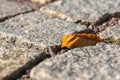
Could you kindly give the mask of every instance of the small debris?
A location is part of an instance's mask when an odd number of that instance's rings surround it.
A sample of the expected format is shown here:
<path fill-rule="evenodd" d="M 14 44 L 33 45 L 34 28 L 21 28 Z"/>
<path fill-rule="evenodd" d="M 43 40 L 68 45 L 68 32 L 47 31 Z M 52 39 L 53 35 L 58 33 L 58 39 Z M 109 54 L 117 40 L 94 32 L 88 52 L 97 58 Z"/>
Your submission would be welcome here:
<path fill-rule="evenodd" d="M 57 55 L 62 54 L 68 51 L 69 50 L 71 49 L 67 48 L 62 48 L 61 45 L 56 45 L 54 46 L 50 46 L 44 49 L 44 53 L 48 53 L 49 55 L 53 57 Z"/>
<path fill-rule="evenodd" d="M 79 23 L 87 26 L 93 25 L 92 24 L 92 23 L 84 19 L 80 19 L 74 22 L 77 24 Z"/>

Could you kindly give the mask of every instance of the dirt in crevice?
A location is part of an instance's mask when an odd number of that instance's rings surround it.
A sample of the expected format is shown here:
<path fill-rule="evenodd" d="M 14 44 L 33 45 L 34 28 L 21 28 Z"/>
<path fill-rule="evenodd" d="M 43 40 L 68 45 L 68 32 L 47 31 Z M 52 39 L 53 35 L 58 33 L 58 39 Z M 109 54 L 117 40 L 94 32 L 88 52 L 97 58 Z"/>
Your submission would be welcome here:
<path fill-rule="evenodd" d="M 52 58 L 53 56 L 54 58 L 54 56 L 62 54 L 70 50 L 71 49 L 64 47 L 66 48 L 61 48 L 61 45 L 54 45 L 56 46 L 51 46 L 44 49 L 44 52 L 50 54 Z"/>
<path fill-rule="evenodd" d="M 65 48 L 61 48 L 61 45 L 53 45 L 55 46 L 50 46 L 46 48 L 45 47 L 41 55 L 37 57 L 32 61 L 27 62 L 24 66 L 18 69 L 10 75 L 5 77 L 4 80 L 21 80 L 19 79 L 28 80 L 29 78 L 29 74 L 32 68 L 41 62 L 44 61 L 49 58 L 54 57 L 57 55 L 63 54 L 71 49 Z M 93 24 L 91 22 L 83 20 L 79 20 L 74 23 L 78 24 L 80 23 L 87 26 L 88 26 L 88 27 L 88 28 L 79 32 L 80 31 L 73 32 L 75 33 L 79 33 L 77 34 L 84 33 L 97 33 L 102 31 L 106 29 L 104 28 L 117 24 L 120 20 L 120 12 L 118 12 L 111 14 L 112 13 L 107 13 L 104 15 L 97 21 Z M 31 3 L 29 0 L 8 0 L 11 1 L 15 1 L 23 3 L 21 4 L 26 4 L 30 6 L 33 6 L 33 4 L 34 4 L 34 7 L 32 10 L 26 12 L 20 13 L 13 15 L 5 17 L 1 19 L 0 18 L 0 22 L 3 22 L 8 19 L 19 15 L 22 14 L 27 14 L 25 13 L 33 12 L 39 8 L 40 7 L 45 5 L 39 5 L 38 3 Z M 39 48 L 42 48 L 33 44 L 35 43 L 30 43 L 32 44 L 25 42 L 22 44 L 27 45 L 28 48 L 36 49 L 39 50 Z M 12 40 L 14 44 L 15 42 L 16 44 L 16 37 L 14 41 L 14 39 Z M 13 75 L 16 74 L 16 76 Z M 91 27 L 93 28 L 90 28 L 89 27 Z"/>
<path fill-rule="evenodd" d="M 19 69 L 18 69 L 13 73 L 9 76 L 6 77 L 5 80 L 9 80 L 7 79 L 11 80 L 15 80 L 13 79 L 18 80 L 30 80 L 30 73 L 31 69 L 41 62 L 46 60 L 47 59 L 54 57 L 57 55 L 63 54 L 71 49 L 65 48 L 61 48 L 61 45 L 53 45 L 55 46 L 50 46 L 46 48 L 43 49 L 42 56 L 40 56 L 36 57 L 34 61 L 33 60 L 31 64 L 31 61 L 26 64 L 26 65 Z M 106 22 L 106 24 L 107 26 L 114 25 L 118 23 L 119 20 L 120 22 L 120 18 L 114 17 L 112 17 L 112 18 L 105 22 L 104 24 L 98 26 L 100 29 L 100 26 L 104 25 Z M 77 32 L 77 31 L 73 33 L 78 33 L 78 34 L 83 33 L 89 33 L 87 34 L 92 33 L 94 33 L 94 30 L 92 29 L 87 29 L 83 30 L 79 32 L 80 31 Z M 29 47 L 28 45 L 28 48 L 32 48 L 35 49 L 33 48 L 37 46 L 34 46 L 34 44 L 29 45 L 29 44 L 28 42 Z M 16 40 L 12 39 L 11 41 L 13 41 L 13 43 L 16 43 Z M 15 73 L 17 73 L 19 74 L 15 77 L 11 77 L 14 76 Z M 37 48 L 39 47 L 35 48 L 36 49 L 40 50 Z M 102 27 L 106 28 L 104 26 Z"/>
<path fill-rule="evenodd" d="M 120 21 L 120 12 L 116 12 L 114 13 L 107 13 L 105 14 L 101 17 L 95 22 L 92 24 L 90 25 L 92 26 L 88 26 L 93 29 L 94 33 L 98 33 L 104 30 L 108 27 L 113 26 L 119 23 Z"/>
<path fill-rule="evenodd" d="M 39 44 L 34 44 L 36 43 L 31 42 L 28 40 L 23 40 L 25 39 L 21 37 L 16 35 L 8 34 L 1 32 L 0 33 L 0 40 L 5 42 L 8 43 L 9 43 L 15 46 L 17 45 L 18 46 L 23 47 L 28 49 L 32 49 L 37 51 L 41 53 L 40 54 L 34 57 L 36 58 L 32 59 L 29 61 L 23 66 L 19 68 L 9 75 L 4 77 L 4 79 L 2 80 L 14 80 L 18 79 L 19 80 L 19 78 L 24 78 L 24 79 L 28 77 L 29 75 L 29 71 L 35 66 L 41 62 L 49 58 L 54 57 L 57 55 L 63 54 L 64 53 L 68 51 L 69 50 L 71 50 L 66 48 L 61 48 L 61 45 L 56 45 L 47 47 L 43 49 Z"/>
<path fill-rule="evenodd" d="M 120 18 L 120 12 L 117 12 L 113 13 L 107 13 L 105 14 L 97 20 L 94 24 L 94 26 L 98 26 L 101 25 L 106 22 L 110 21 L 110 19 L 115 18 Z"/>
<path fill-rule="evenodd" d="M 79 24 L 79 23 L 83 25 L 86 25 L 87 27 L 92 25 L 92 23 L 86 20 L 82 19 L 80 20 L 78 20 L 73 23 Z"/>
<path fill-rule="evenodd" d="M 82 32 L 87 33 L 94 33 L 95 34 L 105 30 L 107 27 L 110 27 L 115 25 L 119 23 L 120 21 L 120 12 L 117 12 L 113 14 L 108 13 L 102 16 L 99 20 L 94 23 L 89 22 L 84 20 L 85 21 L 79 20 L 74 23 L 78 24 L 79 24 L 79 23 L 87 26 L 89 28 L 82 31 L 77 31 L 74 33 L 84 33 Z"/>
<path fill-rule="evenodd" d="M 51 57 L 47 54 L 43 53 L 39 56 L 38 56 L 33 60 L 28 61 L 25 65 L 19 68 L 13 72 L 9 75 L 4 77 L 2 80 L 16 80 L 20 78 L 18 77 L 22 77 L 20 76 L 26 73 L 26 71 L 27 71 L 34 67 L 36 65 L 41 62 L 46 58 L 47 58 Z M 24 80 L 23 78 L 22 80 Z"/>
<path fill-rule="evenodd" d="M 93 31 L 93 33 L 97 33 L 102 31 L 106 29 L 106 27 L 108 27 L 118 24 L 119 21 L 120 23 L 120 12 L 117 12 L 113 13 L 107 13 L 105 14 L 101 17 L 95 22 L 93 22 L 93 23 L 86 20 L 81 20 L 83 19 L 79 20 L 78 20 L 75 22 L 73 23 L 79 24 L 79 23 L 83 25 L 85 25 L 89 28 L 87 29 L 92 29 Z"/>
<path fill-rule="evenodd" d="M 94 33 L 98 33 L 105 30 L 107 27 L 111 27 L 119 23 L 120 21 L 120 17 L 111 17 L 111 19 L 110 19 L 102 24 L 102 25 L 93 26 L 93 29 Z"/>
<path fill-rule="evenodd" d="M 42 57 L 42 61 L 38 60 L 39 59 L 41 58 L 36 58 L 35 61 L 37 61 L 33 66 L 29 66 L 31 67 L 26 69 L 22 72 L 21 77 L 20 75 L 17 79 L 16 77 L 16 80 L 30 80 L 30 75 L 31 69 L 41 62 L 53 57 L 55 57 L 57 55 L 63 54 L 71 49 L 65 48 L 61 48 L 61 45 L 57 45 L 53 46 L 50 46 L 46 48 L 43 50 L 43 54 L 47 56 L 46 57 L 42 56 L 40 57 Z"/>
<path fill-rule="evenodd" d="M 56 45 L 47 47 L 43 49 L 42 50 L 41 46 L 37 45 L 36 44 L 25 40 L 21 38 L 18 37 L 20 36 L 13 36 L 9 34 L 10 35 L 8 35 L 4 33 L 0 33 L 0 40 L 5 41 L 5 42 L 10 43 L 16 46 L 16 45 L 25 47 L 25 48 L 37 50 L 39 53 L 40 51 L 40 54 L 36 56 L 35 57 L 35 58 L 29 61 L 23 66 L 19 68 L 9 75 L 3 78 L 5 79 L 2 80 L 18 80 L 16 79 L 21 80 L 19 79 L 26 80 L 28 78 L 29 80 L 29 74 L 31 69 L 38 64 L 43 61 L 52 57 L 56 57 L 54 56 L 62 54 L 68 51 L 69 50 L 71 50 L 66 48 L 61 48 L 61 45 Z"/>

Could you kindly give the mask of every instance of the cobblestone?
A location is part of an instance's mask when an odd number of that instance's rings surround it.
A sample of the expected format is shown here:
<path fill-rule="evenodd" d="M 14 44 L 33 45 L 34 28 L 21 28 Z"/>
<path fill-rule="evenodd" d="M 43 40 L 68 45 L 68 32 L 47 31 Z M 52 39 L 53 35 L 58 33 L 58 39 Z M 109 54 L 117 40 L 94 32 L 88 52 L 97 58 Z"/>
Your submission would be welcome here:
<path fill-rule="evenodd" d="M 120 55 L 120 45 L 107 44 L 103 43 L 100 43 L 95 46 L 91 46 L 85 47 L 80 49 L 80 48 L 73 49 L 69 51 L 62 55 L 60 55 L 45 61 L 41 63 L 32 69 L 31 74 L 30 72 L 30 77 L 34 80 L 91 80 L 119 80 L 120 78 L 119 73 L 120 75 L 120 68 L 119 70 L 120 64 L 120 59 L 119 61 Z"/>
<path fill-rule="evenodd" d="M 75 22 L 75 21 L 84 19 L 91 22 L 95 22 L 101 17 L 105 14 L 107 13 L 111 13 L 118 12 L 120 9 L 120 1 L 118 0 L 113 0 L 115 1 L 111 0 L 107 1 L 103 0 L 75 0 L 77 1 L 69 0 L 57 0 L 59 1 L 55 1 L 55 2 L 45 6 L 40 9 L 41 12 L 42 10 L 42 12 L 47 14 L 50 15 L 61 18 L 62 19 L 66 19 L 64 20 Z"/>
<path fill-rule="evenodd" d="M 25 39 L 40 45 L 42 47 L 52 46 L 54 45 L 61 44 L 61 37 L 64 35 L 72 33 L 75 31 L 79 30 L 79 31 L 87 28 L 86 26 L 82 25 L 78 25 L 73 23 L 67 22 L 64 21 L 57 18 L 53 18 L 49 17 L 46 15 L 39 12 L 32 12 L 30 13 L 21 15 L 13 18 L 2 23 L 0 23 L 0 31 L 5 32 L 9 34 L 13 34 L 16 35 L 21 36 Z"/>
<path fill-rule="evenodd" d="M 5 18 L 15 15 L 29 11 L 31 11 L 33 8 L 30 6 L 26 4 L 20 3 L 10 0 L 0 0 L 0 21 L 1 21 Z"/>

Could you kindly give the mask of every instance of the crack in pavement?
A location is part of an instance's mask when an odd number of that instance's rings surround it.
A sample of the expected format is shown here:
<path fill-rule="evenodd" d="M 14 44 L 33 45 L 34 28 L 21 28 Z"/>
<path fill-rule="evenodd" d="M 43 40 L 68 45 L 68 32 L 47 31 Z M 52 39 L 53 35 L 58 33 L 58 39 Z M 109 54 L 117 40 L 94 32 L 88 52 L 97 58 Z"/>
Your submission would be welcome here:
<path fill-rule="evenodd" d="M 97 20 L 94 24 L 94 26 L 98 26 L 103 24 L 104 23 L 108 21 L 114 17 L 116 18 L 120 18 L 120 12 L 117 12 L 113 13 L 107 13 L 105 14 Z"/>
<path fill-rule="evenodd" d="M 52 2 L 50 2 L 45 4 L 41 4 L 32 2 L 29 0 L 6 0 L 8 1 L 12 1 L 16 2 L 20 4 L 24 4 L 27 5 L 33 9 L 27 11 L 18 13 L 13 15 L 9 15 L 2 18 L 0 18 L 0 22 L 3 22 L 9 19 L 17 16 L 21 14 L 25 14 L 36 11 L 41 7 L 46 5 L 50 3 Z M 51 1 L 54 2 L 54 1 L 55 0 Z"/>
<path fill-rule="evenodd" d="M 43 49 L 42 56 L 38 56 L 32 61 L 32 65 L 31 66 L 31 61 L 27 62 L 26 64 L 15 71 L 10 75 L 5 77 L 4 80 L 10 80 L 17 79 L 23 75 L 27 73 L 25 72 L 30 69 L 31 69 L 42 61 L 43 61 L 47 58 L 53 57 L 57 55 L 62 54 L 70 50 L 71 49 L 64 48 L 66 49 L 62 49 L 61 46 L 62 45 L 55 45 L 53 46 L 49 46 Z M 120 18 L 120 12 L 115 12 L 117 13 L 108 13 L 104 14 L 100 19 L 99 17 L 99 20 L 94 23 L 92 23 L 83 19 L 75 21 L 74 23 L 79 24 L 79 23 L 84 25 L 88 26 L 88 28 L 92 27 L 92 28 L 88 30 L 84 30 L 80 32 L 74 32 L 77 33 L 84 33 L 82 32 L 89 33 L 96 33 L 100 32 L 105 29 L 106 27 L 104 26 L 110 26 L 107 24 L 103 26 L 104 29 L 100 29 L 99 30 L 100 26 L 114 18 L 116 19 L 114 20 L 118 21 L 119 20 L 115 18 L 118 18 Z M 8 16 L 1 19 L 0 18 L 0 22 L 3 22 L 8 19 L 19 15 L 21 14 L 25 14 L 30 12 L 34 12 L 35 10 L 36 9 L 32 9 L 32 10 L 21 13 L 20 13 L 13 15 Z M 42 48 L 38 45 L 37 47 L 34 43 L 24 42 L 24 41 L 20 44 L 18 45 L 20 45 L 24 43 L 25 45 L 26 43 L 26 47 L 39 50 L 39 48 Z M 10 35 L 6 35 L 6 37 L 3 36 L 3 40 L 4 39 L 8 39 L 9 38 L 8 42 L 9 41 L 10 41 L 15 44 L 16 44 L 18 37 L 13 37 L 15 36 L 10 37 Z M 54 13 L 53 16 L 56 17 L 61 17 L 59 18 L 63 17 L 61 18 L 72 20 L 72 18 L 61 13 L 60 14 L 53 12 Z M 0 33 L 0 39 L 1 37 L 2 39 L 1 35 L 4 35 L 2 34 L 4 33 Z M 17 76 L 15 77 L 12 76 L 15 74 L 17 74 Z M 16 1 L 14 0 L 9 0 L 12 1 Z M 21 0 L 17 0 L 18 2 Z"/>
<path fill-rule="evenodd" d="M 62 54 L 64 53 L 70 50 L 71 49 L 64 48 L 66 49 L 62 49 L 61 46 L 62 45 L 55 45 L 53 46 L 49 46 L 43 49 L 43 54 L 44 54 L 42 58 L 43 59 L 41 59 L 40 55 L 38 59 L 38 57 L 36 58 L 35 59 L 35 65 L 34 63 L 31 67 L 31 64 L 27 69 L 24 65 L 22 68 L 19 69 L 21 70 L 20 72 L 18 68 L 17 72 L 18 70 L 20 74 L 14 79 L 18 79 L 24 76 L 26 79 L 26 77 L 30 77 L 29 76 L 28 74 L 30 73 L 27 73 L 28 70 L 32 70 L 31 69 L 42 61 L 46 60 L 46 58 L 56 57 L 54 56 Z M 82 33 L 94 33 L 94 30 L 92 29 L 87 29 L 83 30 L 79 32 L 74 32 L 79 34 Z M 118 18 L 110 17 L 112 18 L 105 22 L 109 22 L 108 23 L 112 20 L 118 21 L 120 19 Z M 28 48 L 37 49 L 39 48 L 34 48 L 34 42 L 31 46 L 29 43 L 25 43 L 29 45 Z M 13 40 L 17 38 L 11 38 L 14 43 L 17 41 L 15 40 Z M 9 76 L 10 77 L 16 73 L 15 71 L 14 73 Z M 7 76 L 6 80 L 9 78 Z M 26 64 L 27 66 L 30 64 Z M 28 76 L 25 77 L 26 74 Z M 103 22 L 102 24 L 104 24 Z M 40 59 L 42 60 L 39 60 Z"/>
<path fill-rule="evenodd" d="M 18 13 L 14 15 L 10 15 L 2 18 L 0 18 L 0 22 L 3 22 L 9 19 L 17 16 L 21 14 L 26 14 L 30 12 L 34 12 L 36 10 L 33 9 L 25 12 Z"/>
<path fill-rule="evenodd" d="M 103 17 L 100 17 L 97 21 L 93 22 L 91 22 L 85 19 L 80 19 L 76 21 L 74 21 L 75 19 L 73 17 L 69 16 L 64 13 L 59 12 L 51 10 L 46 9 L 45 11 L 43 8 L 39 8 L 41 9 L 39 11 L 50 16 L 59 18 L 69 22 L 74 22 L 76 24 L 80 24 L 84 25 L 88 27 L 88 29 L 93 29 L 94 33 L 97 33 L 103 30 L 98 30 L 99 26 L 100 26 L 109 21 L 113 18 L 120 18 L 120 12 L 109 13 L 105 13 L 105 14 L 101 16 Z M 104 26 L 110 26 L 108 25 L 104 25 L 103 29 L 104 28 L 105 30 L 106 27 Z"/>
<path fill-rule="evenodd" d="M 94 32 L 95 34 L 100 32 L 104 30 L 108 27 L 112 25 L 112 26 L 116 24 L 120 21 L 120 12 L 117 12 L 113 13 L 107 13 L 105 14 L 101 17 L 95 22 L 93 23 L 86 20 L 82 20 L 82 19 L 75 22 L 76 24 L 80 24 L 79 23 L 83 25 L 85 25 L 89 28 L 87 29 L 92 29 L 93 30 L 93 34 Z M 78 31 L 78 33 L 79 33 L 79 32 Z M 92 32 L 91 31 L 91 33 L 92 33 Z"/>

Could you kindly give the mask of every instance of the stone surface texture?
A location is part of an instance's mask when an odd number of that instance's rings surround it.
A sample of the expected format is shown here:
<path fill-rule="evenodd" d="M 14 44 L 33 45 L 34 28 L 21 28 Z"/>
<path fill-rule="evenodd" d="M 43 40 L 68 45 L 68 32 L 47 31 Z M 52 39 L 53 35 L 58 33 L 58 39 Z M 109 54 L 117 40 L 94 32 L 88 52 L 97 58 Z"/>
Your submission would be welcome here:
<path fill-rule="evenodd" d="M 79 48 L 73 49 L 69 51 L 62 55 L 59 55 L 55 57 L 45 61 L 41 63 L 32 69 L 31 74 L 30 72 L 30 77 L 34 80 L 120 80 L 120 61 L 120 45 L 108 44 L 104 43 L 100 43 L 95 46 L 90 46 L 82 48 Z"/>
<path fill-rule="evenodd" d="M 99 43 L 93 46 L 86 46 L 81 48 L 77 48 L 66 51 L 69 49 L 61 49 L 60 45 L 61 43 L 62 36 L 73 33 L 75 31 L 79 32 L 79 31 L 83 30 L 96 26 L 96 30 L 102 30 L 96 34 L 103 38 L 107 38 L 112 37 L 119 40 L 120 36 L 120 21 L 117 20 L 120 18 L 120 0 L 0 0 L 0 80 L 120 80 L 120 45 L 107 43 Z M 65 53 L 57 56 L 54 54 L 59 54 Z M 49 58 L 51 54 L 52 58 Z M 40 61 L 45 60 L 42 62 Z M 118 42 L 120 41 L 115 41 Z"/>
<path fill-rule="evenodd" d="M 101 38 L 111 38 L 112 37 L 114 39 L 120 39 L 120 19 L 117 25 L 116 23 L 116 25 L 107 27 L 104 31 L 100 32 L 99 35 Z"/>
<path fill-rule="evenodd" d="M 97 20 L 105 14 L 108 13 L 112 13 L 120 11 L 120 0 L 106 0 L 108 1 L 104 0 L 74 0 L 76 1 L 70 0 L 59 0 L 57 1 L 56 1 L 52 3 L 41 8 L 40 11 L 41 11 L 49 15 L 56 16 L 60 18 L 65 19 L 68 21 L 74 21 L 72 22 L 79 20 L 84 19 L 91 22 L 95 22 Z"/>
<path fill-rule="evenodd" d="M 25 45 L 20 45 L 16 44 L 14 40 L 13 39 L 15 38 L 11 38 L 4 35 L 6 34 L 3 35 L 3 33 L 1 37 L 0 35 L 0 80 L 4 79 L 5 77 L 9 76 L 11 75 L 11 78 L 12 77 L 11 79 L 9 78 L 6 79 L 9 80 L 7 79 L 11 80 L 12 78 L 14 79 L 17 75 L 18 77 L 22 69 L 24 69 L 22 70 L 26 69 L 28 67 L 29 67 L 34 64 L 36 57 L 41 55 L 42 57 L 41 52 L 42 54 L 42 48 L 41 51 L 39 50 L 34 49 L 30 48 Z M 14 73 L 14 75 L 12 75 L 10 74 L 12 74 Z M 23 68 L 21 67 L 25 67 Z M 20 68 L 21 68 L 22 68 L 21 70 Z"/>
<path fill-rule="evenodd" d="M 23 39 L 25 39 L 40 45 L 41 47 L 45 47 L 59 44 L 61 43 L 61 37 L 64 35 L 72 33 L 75 31 L 79 30 L 79 31 L 87 28 L 86 26 L 82 25 L 78 25 L 73 23 L 67 22 L 64 21 L 57 18 L 53 18 L 49 17 L 46 15 L 39 12 L 32 12 L 30 13 L 21 15 L 6 21 L 2 23 L 0 23 L 0 30 L 1 32 L 5 32 L 9 34 L 12 34 L 17 35 L 23 37 Z"/>
<path fill-rule="evenodd" d="M 12 0 L 0 0 L 0 19 L 2 19 L 6 17 L 7 17 L 18 14 L 32 10 L 32 6 L 31 8 L 29 5 L 21 3 L 16 1 L 16 2 Z"/>

